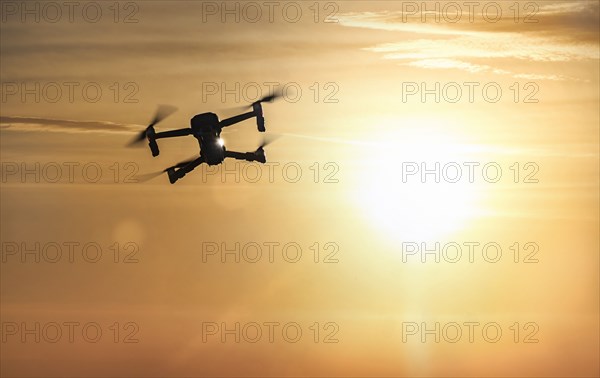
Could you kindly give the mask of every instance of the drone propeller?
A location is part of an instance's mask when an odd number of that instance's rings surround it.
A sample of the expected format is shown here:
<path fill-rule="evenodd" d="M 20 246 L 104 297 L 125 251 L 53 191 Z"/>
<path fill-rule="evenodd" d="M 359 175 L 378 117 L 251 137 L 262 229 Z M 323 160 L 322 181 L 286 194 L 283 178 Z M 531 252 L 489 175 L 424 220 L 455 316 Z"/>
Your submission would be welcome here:
<path fill-rule="evenodd" d="M 279 90 L 275 90 L 277 91 L 274 91 L 270 94 L 259 99 L 251 104 L 234 107 L 226 109 L 228 113 L 231 112 L 239 112 L 251 108 L 256 104 L 257 104 L 265 102 L 272 102 L 277 99 L 281 97 L 283 97 L 283 91 Z"/>
<path fill-rule="evenodd" d="M 171 169 L 180 168 L 181 168 L 193 162 L 197 159 L 198 159 L 196 156 L 185 161 L 180 162 L 166 169 L 159 171 L 149 173 L 145 174 L 137 175 L 134 177 L 140 182 L 145 182 L 157 177 L 161 175 Z"/>
<path fill-rule="evenodd" d="M 273 93 L 269 95 L 264 97 L 257 101 L 255 101 L 261 103 L 264 102 L 272 102 L 276 99 L 283 96 L 283 93 L 280 91 L 276 91 L 278 92 L 273 92 Z"/>
<path fill-rule="evenodd" d="M 134 138 L 127 146 L 133 146 L 138 144 L 143 141 L 147 137 L 147 133 L 149 129 L 176 111 L 177 109 L 176 107 L 168 105 L 159 105 L 154 116 L 149 125 Z"/>
<path fill-rule="evenodd" d="M 266 96 L 265 96 L 251 104 L 249 107 L 253 106 L 254 104 L 266 102 L 273 102 L 274 100 L 278 98 L 283 97 L 283 91 L 281 90 L 278 90 L 274 91 L 270 94 Z"/>
<path fill-rule="evenodd" d="M 197 157 L 193 157 L 185 161 L 180 162 L 162 171 L 165 172 L 166 172 L 170 169 L 177 168 L 181 168 L 197 160 L 199 158 Z"/>
<path fill-rule="evenodd" d="M 281 135 L 271 134 L 264 136 L 262 142 L 258 149 L 262 149 L 273 142 L 281 137 Z"/>

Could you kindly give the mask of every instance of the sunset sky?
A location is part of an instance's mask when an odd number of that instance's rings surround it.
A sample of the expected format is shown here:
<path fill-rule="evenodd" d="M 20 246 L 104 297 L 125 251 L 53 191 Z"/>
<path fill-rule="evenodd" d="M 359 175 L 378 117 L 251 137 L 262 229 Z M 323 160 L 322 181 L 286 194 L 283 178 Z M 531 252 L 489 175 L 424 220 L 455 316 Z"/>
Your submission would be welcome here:
<path fill-rule="evenodd" d="M 229 14 L 222 2 L 179 1 L 81 2 L 70 16 L 63 2 L 48 3 L 2 1 L 0 19 L 1 287 L 0 376 L 146 377 L 245 376 L 599 376 L 599 100 L 599 3 L 595 1 L 550 1 L 463 2 L 412 2 L 388 1 L 273 2 L 271 18 L 264 2 L 228 2 Z M 187 127 L 193 115 L 210 111 L 227 118 L 277 85 L 285 97 L 264 105 L 267 133 L 278 138 L 266 147 L 268 166 L 231 161 L 216 168 L 200 167 L 172 186 L 164 174 L 147 181 L 138 180 L 198 154 L 198 144 L 192 137 L 160 140 L 161 155 L 153 159 L 148 148 L 125 147 L 148 124 L 159 104 L 175 105 L 179 110 L 157 125 L 157 131 Z M 262 140 L 252 119 L 222 131 L 228 150 L 254 151 Z M 261 324 L 262 335 L 255 344 L 225 331 L 236 325 Z M 103 331 L 98 343 L 82 337 L 81 327 L 93 322 Z M 298 342 L 290 342 L 280 330 L 292 322 L 303 330 Z M 503 332 L 494 343 L 481 331 L 490 323 Z M 64 323 L 79 322 L 71 343 Z M 272 343 L 266 333 L 269 322 L 278 323 Z M 471 342 L 464 324 L 478 323 Z M 460 324 L 463 335 L 454 343 L 455 329 L 447 324 Z M 255 255 L 259 244 L 263 257 L 252 263 L 243 259 Z M 62 336 L 54 343 L 55 330 L 51 324 L 61 324 Z M 98 249 L 102 250 L 95 263 L 85 260 Z M 463 257 L 452 262 L 458 244 Z M 236 243 L 242 259 L 233 262 Z M 57 246 L 63 255 L 51 263 Z M 466 245 L 475 246 L 471 260 Z"/>

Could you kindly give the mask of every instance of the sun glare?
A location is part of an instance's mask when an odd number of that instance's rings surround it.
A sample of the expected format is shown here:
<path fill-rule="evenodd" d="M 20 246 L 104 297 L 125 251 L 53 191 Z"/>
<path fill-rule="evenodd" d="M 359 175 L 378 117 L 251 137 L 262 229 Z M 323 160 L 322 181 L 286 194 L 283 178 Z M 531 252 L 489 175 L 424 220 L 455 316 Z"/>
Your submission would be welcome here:
<path fill-rule="evenodd" d="M 469 182 L 463 163 L 469 160 L 465 154 L 463 145 L 456 138 L 443 131 L 443 122 L 436 120 L 419 121 L 410 122 L 402 131 L 393 130 L 386 133 L 383 144 L 374 145 L 365 170 L 367 177 L 363 180 L 358 193 L 359 201 L 374 227 L 382 231 L 395 241 L 424 241 L 437 240 L 463 228 L 475 214 L 478 197 L 475 184 Z M 458 168 L 462 168 L 461 179 L 457 181 Z"/>

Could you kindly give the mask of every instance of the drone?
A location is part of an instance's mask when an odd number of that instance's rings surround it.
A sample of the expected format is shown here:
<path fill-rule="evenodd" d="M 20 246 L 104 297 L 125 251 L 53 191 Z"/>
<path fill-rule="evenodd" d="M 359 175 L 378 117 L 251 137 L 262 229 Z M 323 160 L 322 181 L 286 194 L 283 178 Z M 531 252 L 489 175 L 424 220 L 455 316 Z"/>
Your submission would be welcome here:
<path fill-rule="evenodd" d="M 191 135 L 197 139 L 200 147 L 200 155 L 189 160 L 181 162 L 162 171 L 158 174 L 167 173 L 171 184 L 175 183 L 203 163 L 210 165 L 220 165 L 226 158 L 230 158 L 252 162 L 266 163 L 266 158 L 264 148 L 268 143 L 266 139 L 254 152 L 239 152 L 227 150 L 220 136 L 222 129 L 251 118 L 256 118 L 258 132 L 266 132 L 262 103 L 267 102 L 272 102 L 281 95 L 271 94 L 260 99 L 249 106 L 253 110 L 220 121 L 217 115 L 211 112 L 198 114 L 191 118 L 189 128 L 177 129 L 157 133 L 153 127 L 175 111 L 174 107 L 164 105 L 159 107 L 150 123 L 134 140 L 130 142 L 129 146 L 138 145 L 146 139 L 153 157 L 160 155 L 157 139 L 180 137 Z"/>

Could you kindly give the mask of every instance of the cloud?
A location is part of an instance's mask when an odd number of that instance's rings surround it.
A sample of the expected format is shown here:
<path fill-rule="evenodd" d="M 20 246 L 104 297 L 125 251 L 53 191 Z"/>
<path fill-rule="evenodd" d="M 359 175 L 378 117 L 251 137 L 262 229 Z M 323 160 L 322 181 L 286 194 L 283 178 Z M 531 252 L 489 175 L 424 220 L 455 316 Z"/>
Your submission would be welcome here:
<path fill-rule="evenodd" d="M 503 145 L 479 144 L 455 143 L 451 145 L 443 145 L 444 150 L 451 154 L 456 156 L 463 155 L 476 155 L 480 154 L 504 156 L 511 156 L 516 155 L 520 156 L 539 157 L 582 158 L 598 158 L 598 152 L 593 150 L 593 145 L 584 145 L 566 146 L 565 144 L 551 145 L 544 145 L 538 148 L 510 147 Z M 418 154 L 422 151 L 422 146 L 411 146 L 411 142 L 400 140 L 393 138 L 386 138 L 382 141 L 376 141 L 364 139 L 352 139 L 322 136 L 306 135 L 290 133 L 271 134 L 271 135 L 312 140 L 318 142 L 340 144 L 365 147 L 377 148 L 379 151 L 388 150 L 392 152 L 397 152 L 400 146 L 403 151 L 409 154 Z"/>
<path fill-rule="evenodd" d="M 45 132 L 129 134 L 138 132 L 145 126 L 129 124 L 121 124 L 104 121 L 82 121 L 27 117 L 1 116 L 0 121 L 0 130 L 11 130 L 23 132 Z M 483 144 L 462 144 L 458 143 L 451 146 L 445 146 L 444 148 L 456 154 L 479 154 L 484 153 L 502 155 L 520 155 L 554 157 L 588 158 L 598 156 L 597 152 L 576 152 L 566 149 L 564 145 L 537 149 L 527 148 L 510 148 L 503 146 L 495 146 Z M 305 139 L 319 142 L 359 146 L 375 147 L 395 151 L 402 142 L 397 140 L 391 139 L 383 142 L 360 139 L 353 139 L 289 133 L 269 133 L 270 136 L 276 138 L 280 137 Z M 584 146 L 578 146 L 578 150 L 582 150 Z"/>
<path fill-rule="evenodd" d="M 489 73 L 511 75 L 516 78 L 534 78 L 540 80 L 580 80 L 571 76 L 525 72 L 514 72 L 498 67 L 498 64 L 517 61 L 536 63 L 557 63 L 594 61 L 600 58 L 598 43 L 598 4 L 577 2 L 555 3 L 540 6 L 535 15 L 536 23 L 514 23 L 513 15 L 504 17 L 497 23 L 486 22 L 482 18 L 463 16 L 457 23 L 437 22 L 435 15 L 429 15 L 423 20 L 423 12 L 390 11 L 351 13 L 341 14 L 339 18 L 341 26 L 399 32 L 400 41 L 380 44 L 363 49 L 382 54 L 384 59 L 400 61 L 400 64 L 428 69 L 456 69 L 476 73 Z"/>
<path fill-rule="evenodd" d="M 492 67 L 485 65 L 474 64 L 462 61 L 451 59 L 426 59 L 422 60 L 406 63 L 405 65 L 423 68 L 435 69 L 442 68 L 455 68 L 467 71 L 474 73 L 480 72 L 484 72 L 492 70 Z"/>
<path fill-rule="evenodd" d="M 129 134 L 135 132 L 140 131 L 143 126 L 122 124 L 104 121 L 87 121 L 65 120 L 50 119 L 46 118 L 28 117 L 2 116 L 0 119 L 0 129 L 4 130 L 27 131 L 32 131 L 36 132 L 41 131 L 76 133 L 125 133 Z"/>
<path fill-rule="evenodd" d="M 577 81 L 586 81 L 571 76 L 551 74 L 550 75 L 544 74 L 515 73 L 511 71 L 492 67 L 488 65 L 476 64 L 454 59 L 422 59 L 424 60 L 413 61 L 403 64 L 409 66 L 427 69 L 457 69 L 467 71 L 471 73 L 492 73 L 502 75 L 510 75 L 516 78 L 531 80 L 543 80 L 562 81 L 566 80 Z"/>
<path fill-rule="evenodd" d="M 501 58 L 509 58 L 539 62 L 566 62 L 580 60 L 598 59 L 598 47 L 590 44 L 576 45 L 568 43 L 561 43 L 549 38 L 527 36 L 519 33 L 505 33 L 479 32 L 474 34 L 449 38 L 411 40 L 394 43 L 382 44 L 366 49 L 370 51 L 385 53 L 384 57 L 388 59 L 425 59 L 448 58 L 490 58 L 494 59 Z"/>
<path fill-rule="evenodd" d="M 529 4 L 520 4 L 519 12 L 515 15 L 515 7 L 513 2 L 507 2 L 499 4 L 501 8 L 501 17 L 494 21 L 497 10 L 495 6 L 483 11 L 484 7 L 481 3 L 477 4 L 471 10 L 467 5 L 449 6 L 449 4 L 440 5 L 440 2 L 419 5 L 414 2 L 403 2 L 401 6 L 402 10 L 392 10 L 373 12 L 348 12 L 337 16 L 341 25 L 389 31 L 399 31 L 411 33 L 446 35 L 466 35 L 481 32 L 511 32 L 516 30 L 521 33 L 534 34 L 545 34 L 549 32 L 556 35 L 569 37 L 577 40 L 588 39 L 598 42 L 598 31 L 599 9 L 597 2 L 587 1 L 549 2 L 545 4 L 533 3 Z"/>

